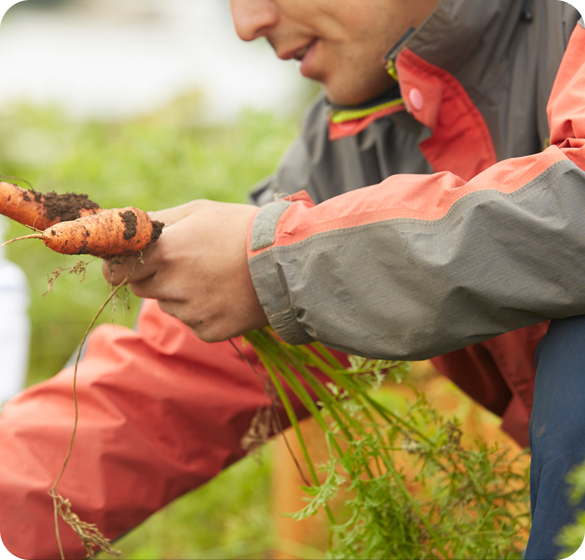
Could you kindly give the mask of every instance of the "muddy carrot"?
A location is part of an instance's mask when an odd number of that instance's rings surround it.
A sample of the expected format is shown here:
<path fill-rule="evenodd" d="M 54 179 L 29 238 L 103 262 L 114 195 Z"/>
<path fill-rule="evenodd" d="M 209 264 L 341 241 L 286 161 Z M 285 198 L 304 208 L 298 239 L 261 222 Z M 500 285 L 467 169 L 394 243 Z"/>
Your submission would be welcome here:
<path fill-rule="evenodd" d="M 0 182 L 0 213 L 26 226 L 36 229 L 43 230 L 59 222 L 73 220 L 98 213 L 102 211 L 99 205 L 88 199 L 87 195 L 82 195 L 71 193 L 59 195 L 54 192 L 42 194 L 33 190 L 27 190 L 6 182 Z"/>
<path fill-rule="evenodd" d="M 70 255 L 88 254 L 103 258 L 107 258 L 115 256 L 125 256 L 138 253 L 156 241 L 162 232 L 163 224 L 151 220 L 145 211 L 127 206 L 128 208 L 105 210 L 97 214 L 80 218 L 76 220 L 63 222 L 53 225 L 40 232 L 13 240 L 40 238 L 46 246 L 57 252 Z"/>

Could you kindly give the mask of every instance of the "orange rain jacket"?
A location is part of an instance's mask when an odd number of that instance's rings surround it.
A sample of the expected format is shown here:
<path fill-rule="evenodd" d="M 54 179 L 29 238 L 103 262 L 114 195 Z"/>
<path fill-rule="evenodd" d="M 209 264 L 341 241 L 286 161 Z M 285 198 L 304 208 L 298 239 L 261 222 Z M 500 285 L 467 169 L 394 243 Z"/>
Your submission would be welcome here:
<path fill-rule="evenodd" d="M 316 205 L 304 194 L 266 204 L 252 223 L 249 242 L 250 268 L 257 291 L 275 330 L 292 343 L 319 339 L 337 349 L 375 356 L 424 358 L 446 353 L 435 362 L 471 395 L 504 418 L 504 427 L 525 444 L 533 386 L 533 353 L 549 318 L 585 313 L 583 292 L 585 235 L 585 29 L 574 10 L 558 0 L 441 0 L 434 14 L 390 53 L 400 88 L 399 95 L 351 114 L 320 101 L 309 112 L 304 133 L 275 175 L 254 196 L 262 204 L 280 193 L 308 192 Z M 205 345 L 178 321 L 162 313 L 155 302 L 146 301 L 135 331 L 103 325 L 94 331 L 80 366 L 78 388 L 81 417 L 73 454 L 59 489 L 83 520 L 96 523 L 110 539 L 118 538 L 171 500 L 200 485 L 245 454 L 241 439 L 254 436 L 251 419 L 270 404 L 259 380 L 229 343 Z M 46 493 L 59 472 L 72 430 L 71 367 L 7 403 L 0 418 L 0 534 L 9 551 L 23 558 L 58 558 L 51 499 Z M 68 559 L 86 555 L 77 537 L 62 523 L 61 534 Z M 249 348 L 241 351 L 261 370 Z"/>

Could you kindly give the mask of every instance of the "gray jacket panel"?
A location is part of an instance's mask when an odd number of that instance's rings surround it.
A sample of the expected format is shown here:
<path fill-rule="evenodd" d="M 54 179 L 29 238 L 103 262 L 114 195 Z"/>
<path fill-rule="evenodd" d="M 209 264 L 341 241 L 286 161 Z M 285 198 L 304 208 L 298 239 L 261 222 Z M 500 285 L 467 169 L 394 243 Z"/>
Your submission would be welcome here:
<path fill-rule="evenodd" d="M 426 359 L 491 338 L 502 333 L 553 318 L 585 314 L 585 173 L 568 160 L 552 165 L 544 174 L 510 195 L 487 189 L 467 196 L 455 203 L 444 218 L 435 221 L 399 219 L 318 234 L 293 245 L 273 248 L 249 260 L 258 294 L 273 326 L 286 341 L 297 344 L 318 340 L 333 348 L 370 357 L 392 359 Z"/>

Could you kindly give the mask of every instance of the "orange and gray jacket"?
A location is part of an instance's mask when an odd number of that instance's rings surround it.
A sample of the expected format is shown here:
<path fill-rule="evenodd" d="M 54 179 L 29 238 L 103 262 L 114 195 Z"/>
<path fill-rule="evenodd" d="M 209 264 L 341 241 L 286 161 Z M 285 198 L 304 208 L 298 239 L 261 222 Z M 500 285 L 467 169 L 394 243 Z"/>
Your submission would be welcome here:
<path fill-rule="evenodd" d="M 366 108 L 343 110 L 319 101 L 308 114 L 304 133 L 273 178 L 254 195 L 260 204 L 283 193 L 294 196 L 264 205 L 251 227 L 249 249 L 254 284 L 276 330 L 291 343 L 319 339 L 337 348 L 368 355 L 417 358 L 441 355 L 434 362 L 467 392 L 503 418 L 503 427 L 525 444 L 534 377 L 533 353 L 546 328 L 545 319 L 583 313 L 585 224 L 585 30 L 575 11 L 558 0 L 442 0 L 431 18 L 390 53 L 400 90 Z M 262 442 L 264 412 L 272 405 L 259 379 L 230 343 L 204 344 L 181 322 L 162 312 L 155 301 L 146 301 L 135 331 L 103 324 L 91 335 L 76 380 L 80 417 L 74 449 L 58 489 L 84 521 L 97 524 L 106 536 L 115 540 L 175 498 L 199 486 L 247 453 L 250 442 Z M 51 499 L 47 492 L 60 471 L 69 444 L 73 422 L 72 367 L 26 391 L 5 405 L 0 416 L 0 533 L 5 546 L 20 558 L 59 558 Z M 72 530 L 61 523 L 61 537 L 66 558 L 85 558 L 85 550 Z M 251 350 L 236 344 L 259 374 L 263 368 Z M 308 414 L 299 401 L 292 400 L 299 417 Z"/>
<path fill-rule="evenodd" d="M 315 339 L 342 351 L 381 358 L 424 359 L 446 354 L 435 363 L 480 402 L 503 417 L 511 404 L 509 422 L 523 422 L 524 437 L 509 429 L 523 443 L 532 401 L 534 347 L 546 330 L 543 320 L 585 314 L 585 32 L 577 10 L 558 0 L 442 0 L 430 18 L 391 51 L 388 62 L 400 88 L 380 101 L 377 120 L 375 107 L 342 112 L 320 99 L 306 117 L 303 134 L 287 156 L 277 174 L 253 194 L 262 206 L 249 235 L 249 262 L 256 290 L 274 329 L 289 343 L 305 343 Z"/>

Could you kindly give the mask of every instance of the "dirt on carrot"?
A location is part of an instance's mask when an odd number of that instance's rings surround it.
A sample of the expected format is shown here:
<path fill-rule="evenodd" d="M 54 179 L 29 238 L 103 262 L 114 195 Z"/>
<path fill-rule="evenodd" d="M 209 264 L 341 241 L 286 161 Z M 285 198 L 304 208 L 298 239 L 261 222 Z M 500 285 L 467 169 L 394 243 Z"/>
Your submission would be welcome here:
<path fill-rule="evenodd" d="M 119 214 L 125 226 L 124 236 L 123 236 L 125 240 L 128 240 L 135 236 L 137 231 L 137 218 L 133 211 L 129 211 L 120 212 Z"/>
<path fill-rule="evenodd" d="M 86 194 L 67 193 L 63 194 L 58 194 L 54 192 L 50 192 L 43 194 L 33 191 L 36 200 L 41 201 L 46 211 L 46 217 L 50 222 L 58 218 L 62 221 L 68 221 L 77 219 L 88 214 L 82 210 L 96 211 L 101 210 L 98 204 L 90 200 Z"/>
<path fill-rule="evenodd" d="M 163 229 L 165 225 L 164 223 L 154 220 L 151 221 L 153 229 L 150 244 L 155 243 L 160 237 L 162 233 Z"/>
<path fill-rule="evenodd" d="M 67 193 L 60 195 L 54 192 L 43 194 L 34 190 L 27 190 L 10 183 L 0 182 L 0 213 L 28 227 L 43 230 L 56 223 L 74 220 L 86 216 L 93 215 L 102 211 L 98 204 L 92 201 L 84 194 Z"/>

